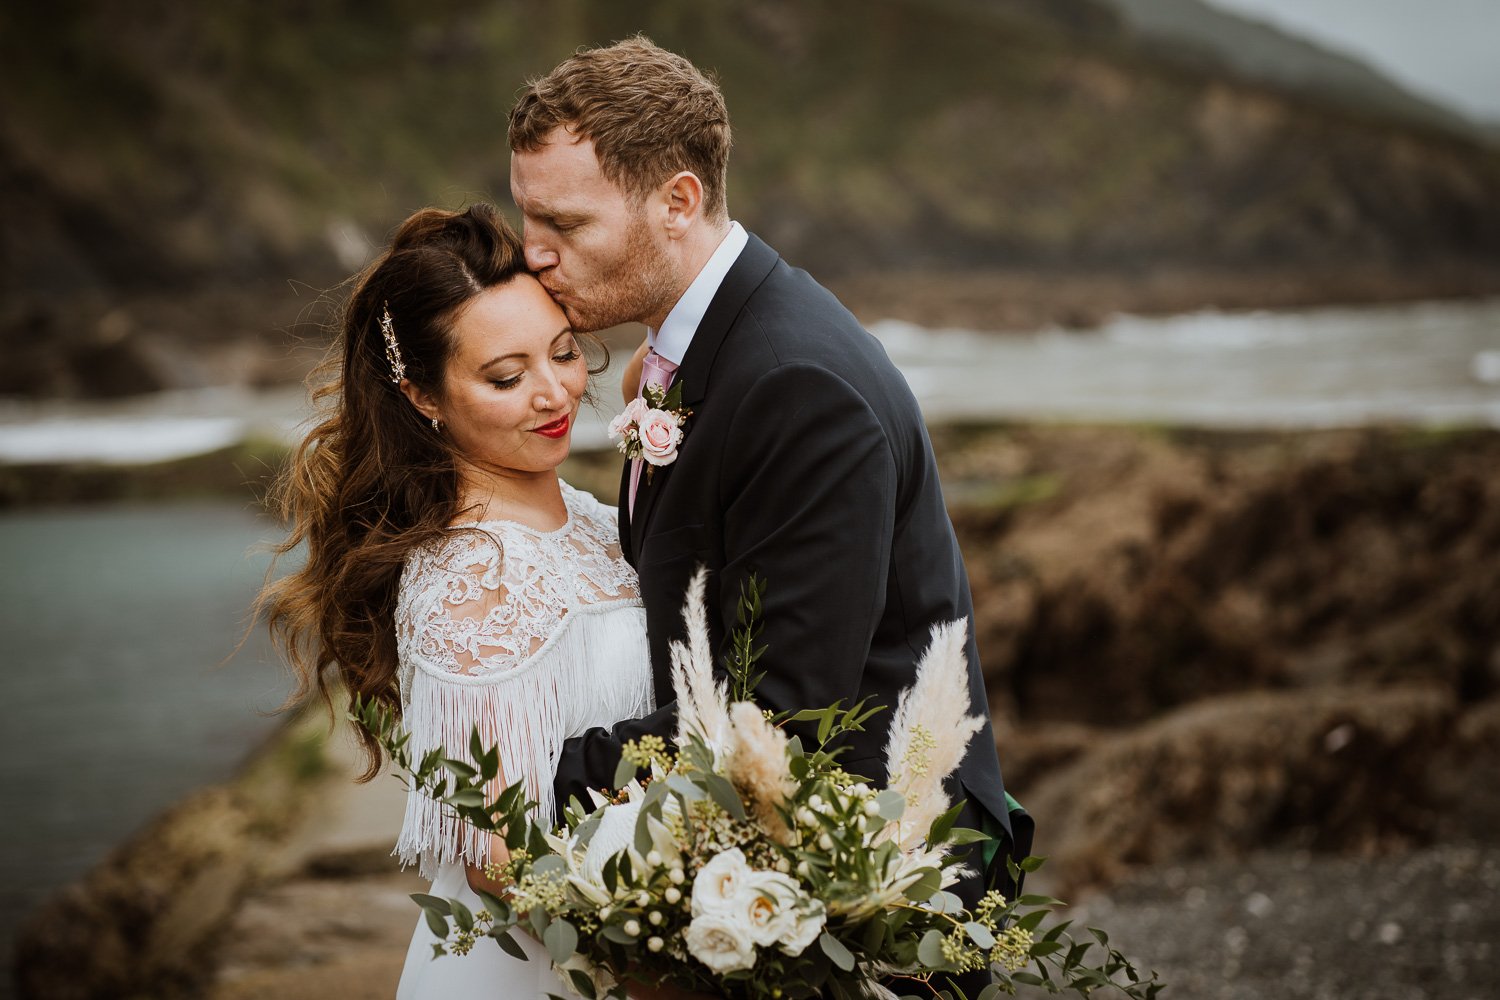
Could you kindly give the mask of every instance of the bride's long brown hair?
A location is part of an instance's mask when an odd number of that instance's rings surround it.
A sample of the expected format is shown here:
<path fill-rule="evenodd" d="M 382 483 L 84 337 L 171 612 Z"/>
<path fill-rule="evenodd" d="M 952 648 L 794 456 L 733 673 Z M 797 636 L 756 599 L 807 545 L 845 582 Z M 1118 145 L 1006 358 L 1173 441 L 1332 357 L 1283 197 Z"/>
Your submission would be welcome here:
<path fill-rule="evenodd" d="M 399 708 L 394 613 L 402 565 L 413 548 L 438 538 L 460 513 L 457 464 L 441 433 L 414 408 L 395 383 L 380 323 L 388 309 L 406 379 L 440 400 L 444 370 L 454 347 L 453 324 L 460 310 L 476 295 L 526 272 L 521 240 L 493 206 L 477 203 L 461 213 L 425 208 L 401 223 L 386 252 L 351 280 L 353 288 L 336 319 L 330 353 L 311 378 L 318 421 L 297 448 L 271 494 L 274 507 L 290 526 L 290 535 L 274 549 L 277 560 L 305 543 L 306 563 L 280 580 L 269 576 L 258 603 L 298 682 L 287 704 L 299 704 L 316 694 L 331 708 L 336 687 Z M 383 762 L 379 743 L 357 728 L 367 765 L 359 780 L 374 778 Z"/>

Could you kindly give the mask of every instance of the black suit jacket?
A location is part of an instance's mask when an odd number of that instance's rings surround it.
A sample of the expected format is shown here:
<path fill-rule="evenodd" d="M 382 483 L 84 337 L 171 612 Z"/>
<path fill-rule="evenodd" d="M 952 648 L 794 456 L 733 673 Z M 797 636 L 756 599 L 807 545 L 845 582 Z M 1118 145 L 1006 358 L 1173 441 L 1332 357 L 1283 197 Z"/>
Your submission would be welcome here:
<path fill-rule="evenodd" d="M 765 582 L 763 678 L 755 698 L 771 710 L 822 708 L 841 698 L 847 706 L 866 696 L 887 707 L 853 737 L 841 763 L 850 771 L 884 782 L 883 752 L 897 697 L 911 682 L 934 623 L 972 617 L 972 602 L 962 558 L 943 502 L 933 452 L 917 402 L 881 346 L 830 293 L 753 235 L 714 296 L 676 375 L 684 404 L 693 410 L 676 461 L 641 479 L 633 518 L 628 514 L 629 464 L 621 477 L 620 532 L 626 556 L 639 571 L 659 708 L 654 715 L 568 740 L 553 788 L 560 803 L 611 782 L 624 741 L 652 731 L 670 739 L 675 723 L 668 643 L 685 635 L 681 611 L 688 582 L 699 563 L 709 567 L 707 597 L 712 637 L 718 649 L 732 628 L 742 581 L 754 572 Z M 1010 832 L 1002 779 L 989 721 L 971 741 L 957 776 L 964 792 Z M 970 711 L 990 717 L 972 629 L 968 645 Z"/>

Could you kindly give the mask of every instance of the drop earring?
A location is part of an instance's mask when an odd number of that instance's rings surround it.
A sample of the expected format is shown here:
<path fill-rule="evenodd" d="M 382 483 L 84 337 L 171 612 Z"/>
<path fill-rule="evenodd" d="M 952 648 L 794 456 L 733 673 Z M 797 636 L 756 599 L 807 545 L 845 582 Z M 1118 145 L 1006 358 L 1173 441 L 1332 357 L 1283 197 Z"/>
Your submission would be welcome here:
<path fill-rule="evenodd" d="M 434 417 L 431 420 L 432 427 L 435 432 L 441 432 L 441 423 L 439 419 Z"/>

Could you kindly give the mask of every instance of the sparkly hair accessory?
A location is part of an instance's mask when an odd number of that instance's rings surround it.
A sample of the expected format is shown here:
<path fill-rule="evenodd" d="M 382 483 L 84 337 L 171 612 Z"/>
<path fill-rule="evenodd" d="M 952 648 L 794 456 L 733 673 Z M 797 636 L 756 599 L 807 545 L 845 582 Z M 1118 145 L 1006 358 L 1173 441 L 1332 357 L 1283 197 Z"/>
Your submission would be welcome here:
<path fill-rule="evenodd" d="M 386 357 L 391 369 L 391 381 L 395 384 L 399 384 L 405 377 L 404 365 L 394 331 L 393 320 L 387 303 L 383 303 L 383 311 L 379 322 L 384 340 Z"/>

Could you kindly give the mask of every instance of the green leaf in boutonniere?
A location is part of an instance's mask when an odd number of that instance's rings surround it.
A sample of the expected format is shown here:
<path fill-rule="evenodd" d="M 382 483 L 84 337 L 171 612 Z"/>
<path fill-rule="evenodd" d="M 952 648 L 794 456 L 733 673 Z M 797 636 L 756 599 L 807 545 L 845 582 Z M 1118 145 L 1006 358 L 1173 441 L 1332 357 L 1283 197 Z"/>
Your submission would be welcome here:
<path fill-rule="evenodd" d="M 682 393 L 684 384 L 682 380 L 676 380 L 665 394 L 660 404 L 657 408 L 670 411 L 681 410 L 682 406 Z M 690 414 L 690 410 L 681 414 L 684 419 Z"/>

